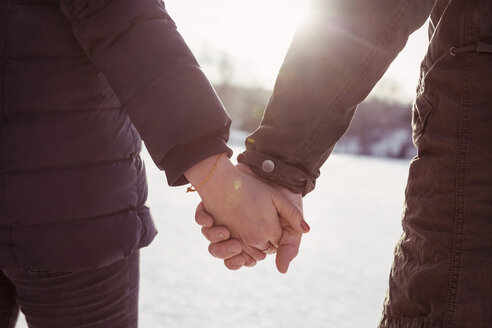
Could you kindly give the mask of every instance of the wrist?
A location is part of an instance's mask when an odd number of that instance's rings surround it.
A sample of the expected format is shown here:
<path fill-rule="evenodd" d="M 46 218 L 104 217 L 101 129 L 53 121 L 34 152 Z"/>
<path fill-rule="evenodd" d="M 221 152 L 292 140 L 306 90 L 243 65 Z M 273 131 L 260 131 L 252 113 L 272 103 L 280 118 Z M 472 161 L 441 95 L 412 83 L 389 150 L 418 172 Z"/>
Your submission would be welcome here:
<path fill-rule="evenodd" d="M 222 156 L 225 154 L 219 154 L 208 157 L 195 165 L 184 173 L 189 182 L 191 183 L 194 188 L 192 191 L 197 191 L 203 199 L 212 190 L 219 188 L 220 185 L 224 185 L 227 178 L 231 176 L 235 168 L 227 156 Z"/>

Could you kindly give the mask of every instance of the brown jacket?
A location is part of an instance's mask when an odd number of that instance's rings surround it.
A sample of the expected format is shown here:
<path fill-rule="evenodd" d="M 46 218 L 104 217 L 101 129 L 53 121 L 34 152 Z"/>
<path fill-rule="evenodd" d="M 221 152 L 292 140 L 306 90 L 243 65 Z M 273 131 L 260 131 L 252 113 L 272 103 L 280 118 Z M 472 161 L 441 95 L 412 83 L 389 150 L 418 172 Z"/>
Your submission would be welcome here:
<path fill-rule="evenodd" d="M 261 125 L 246 141 L 247 150 L 238 157 L 241 162 L 248 163 L 257 174 L 305 195 L 313 189 L 321 166 L 347 128 L 358 104 L 364 99 L 405 44 L 409 35 L 430 17 L 429 35 L 430 45 L 421 67 L 421 75 L 413 108 L 413 137 L 419 153 L 411 162 L 403 219 L 403 234 L 397 246 L 380 328 L 454 327 L 459 328 L 492 328 L 492 0 L 341 0 L 313 2 L 314 20 L 299 29 L 284 62 Z M 274 162 L 274 168 L 265 164 L 268 159 Z"/>

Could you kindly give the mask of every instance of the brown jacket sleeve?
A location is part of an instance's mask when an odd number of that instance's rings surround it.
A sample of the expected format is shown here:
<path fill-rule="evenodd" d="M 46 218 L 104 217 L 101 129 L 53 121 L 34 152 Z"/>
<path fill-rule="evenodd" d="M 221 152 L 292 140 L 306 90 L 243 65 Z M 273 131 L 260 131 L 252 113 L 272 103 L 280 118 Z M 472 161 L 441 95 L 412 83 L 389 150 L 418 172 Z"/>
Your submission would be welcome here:
<path fill-rule="evenodd" d="M 249 164 L 256 174 L 290 189 L 295 192 L 305 194 L 313 190 L 320 168 L 348 127 L 358 104 L 363 101 L 407 42 L 408 36 L 425 22 L 434 4 L 434 0 L 313 0 L 311 19 L 298 29 L 279 73 L 273 93 L 260 126 L 246 141 L 246 151 L 238 156 L 238 161 Z M 276 165 L 262 165 L 265 160 L 271 160 Z"/>
<path fill-rule="evenodd" d="M 177 185 L 187 183 L 183 173 L 189 168 L 203 159 L 218 153 L 227 152 L 231 155 L 230 149 L 226 145 L 231 121 L 211 85 L 201 70 L 195 58 L 178 32 L 174 23 L 167 13 L 162 0 L 60 0 L 60 7 L 65 16 L 71 21 L 74 35 L 90 59 L 101 71 L 126 110 L 145 143 L 154 161 L 160 169 L 165 170 L 170 185 Z"/>

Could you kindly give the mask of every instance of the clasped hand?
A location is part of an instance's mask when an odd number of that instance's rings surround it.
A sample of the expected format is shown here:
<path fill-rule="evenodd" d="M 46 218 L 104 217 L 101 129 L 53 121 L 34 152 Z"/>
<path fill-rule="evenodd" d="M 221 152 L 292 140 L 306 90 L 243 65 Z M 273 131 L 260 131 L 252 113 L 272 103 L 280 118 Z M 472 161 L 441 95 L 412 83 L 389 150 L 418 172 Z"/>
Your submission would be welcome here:
<path fill-rule="evenodd" d="M 276 264 L 279 271 L 283 273 L 287 271 L 290 262 L 294 259 L 298 252 L 302 234 L 309 231 L 309 227 L 303 219 L 301 195 L 295 194 L 284 188 L 280 187 L 275 188 L 265 183 L 255 176 L 246 165 L 238 164 L 236 167 L 224 156 L 218 160 L 213 177 L 202 187 L 197 190 L 202 200 L 196 211 L 196 222 L 203 226 L 202 231 L 205 237 L 211 242 L 209 251 L 213 256 L 223 259 L 226 266 L 230 269 L 238 269 L 243 266 L 254 266 L 256 262 L 264 259 L 267 254 L 276 253 Z M 193 185 L 202 178 L 217 157 L 206 160 L 184 173 Z"/>

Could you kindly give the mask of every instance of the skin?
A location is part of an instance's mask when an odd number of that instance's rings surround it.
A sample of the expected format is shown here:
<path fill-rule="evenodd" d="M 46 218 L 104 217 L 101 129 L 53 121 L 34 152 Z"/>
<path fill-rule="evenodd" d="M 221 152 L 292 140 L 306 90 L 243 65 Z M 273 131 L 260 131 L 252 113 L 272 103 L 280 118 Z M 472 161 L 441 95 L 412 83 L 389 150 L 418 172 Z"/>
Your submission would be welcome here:
<path fill-rule="evenodd" d="M 214 240 L 218 237 L 222 238 L 219 244 L 212 243 L 209 248 L 212 255 L 225 260 L 225 265 L 230 269 L 237 269 L 243 266 L 253 266 L 256 262 L 264 259 L 268 253 L 277 253 L 277 266 L 280 272 L 286 272 L 289 262 L 297 253 L 301 235 L 309 230 L 303 218 L 302 210 L 297 206 L 281 191 L 268 185 L 257 178 L 243 166 L 234 166 L 226 156 L 214 155 L 197 164 L 184 173 L 193 186 L 198 186 L 198 192 L 203 201 L 197 210 L 201 218 L 205 219 L 205 214 L 213 217 L 211 226 L 205 227 L 213 230 L 203 230 L 204 235 Z M 220 229 L 214 229 L 213 224 L 219 225 Z M 209 180 L 210 174 L 215 165 L 215 169 Z"/>
<path fill-rule="evenodd" d="M 239 240 L 235 240 L 226 226 L 223 226 L 208 212 L 202 202 L 197 208 L 195 216 L 196 222 L 202 226 L 202 232 L 206 239 L 210 241 L 209 252 L 214 256 L 223 260 L 226 267 L 231 270 L 237 270 L 244 266 L 250 267 L 256 264 L 257 259 L 249 255 L 248 252 L 238 248 L 241 244 Z M 301 220 L 302 232 L 291 225 L 293 221 L 285 219 L 281 214 L 279 217 L 279 223 L 283 231 L 282 235 L 275 247 L 268 248 L 264 253 L 269 254 L 276 253 L 276 265 L 279 272 L 286 273 L 292 260 L 297 256 L 303 232 L 309 231 L 309 226 Z M 279 192 L 289 201 L 302 213 L 302 195 L 296 194 L 285 188 L 280 186 L 275 186 L 275 189 Z M 237 168 L 247 174 L 258 179 L 246 165 L 238 164 Z"/>

